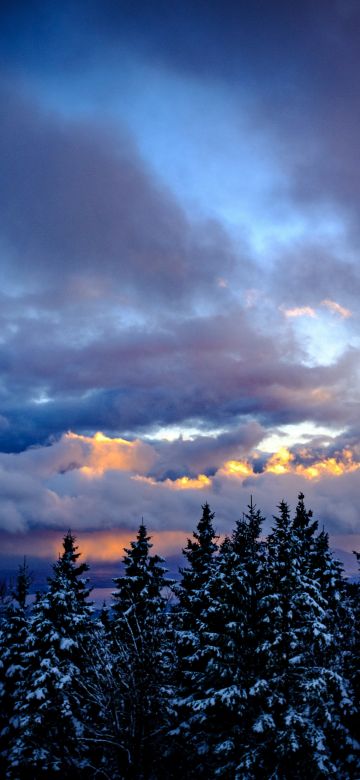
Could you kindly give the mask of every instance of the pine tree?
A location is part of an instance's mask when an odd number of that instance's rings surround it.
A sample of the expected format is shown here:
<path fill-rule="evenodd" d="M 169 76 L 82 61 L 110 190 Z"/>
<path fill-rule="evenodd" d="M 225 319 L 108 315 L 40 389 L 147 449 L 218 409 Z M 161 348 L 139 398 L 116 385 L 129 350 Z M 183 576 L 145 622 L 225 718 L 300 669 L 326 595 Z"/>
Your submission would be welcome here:
<path fill-rule="evenodd" d="M 213 527 L 214 514 L 206 502 L 202 507 L 203 513 L 197 525 L 197 530 L 193 532 L 193 539 L 188 539 L 183 553 L 189 565 L 180 569 L 181 581 L 175 589 L 179 604 L 176 610 L 177 626 L 177 643 L 180 662 L 183 658 L 183 664 L 179 663 L 186 670 L 187 662 L 194 654 L 198 643 L 197 622 L 209 603 L 209 594 L 207 589 L 214 570 L 215 562 L 215 555 L 218 549 L 216 532 Z"/>
<path fill-rule="evenodd" d="M 198 641 L 196 659 L 191 668 L 191 690 L 183 706 L 183 730 L 187 730 L 195 752 L 192 758 L 194 774 L 203 776 L 234 777 L 246 743 L 246 732 L 255 716 L 259 670 L 256 650 L 259 643 L 259 633 L 261 629 L 261 616 L 259 608 L 263 587 L 264 546 L 259 538 L 263 519 L 251 500 L 248 513 L 237 523 L 231 539 L 226 538 L 221 546 L 207 586 L 208 599 L 203 602 L 203 608 L 196 621 Z"/>
<path fill-rule="evenodd" d="M 87 601 L 89 591 L 86 580 L 82 576 L 89 567 L 84 563 L 77 565 L 78 554 L 75 539 L 69 530 L 63 541 L 64 552 L 53 567 L 53 575 L 48 581 L 49 585 L 48 592 L 38 598 L 34 606 L 29 635 L 25 647 L 28 668 L 25 681 L 26 694 L 18 706 L 18 715 L 20 732 L 11 752 L 12 778 L 23 778 L 34 776 L 38 778 L 68 778 L 79 777 L 86 764 L 84 747 L 81 741 L 84 731 L 81 697 L 81 678 L 85 668 L 87 639 L 91 634 L 91 607 Z"/>
<path fill-rule="evenodd" d="M 325 621 L 335 640 L 329 648 L 329 663 L 331 659 L 331 652 L 337 654 L 344 645 L 346 635 L 352 630 L 353 618 L 347 594 L 346 583 L 344 579 L 342 564 L 334 558 L 329 545 L 329 535 L 323 530 L 315 537 L 310 561 L 309 572 L 318 582 L 321 594 L 326 602 L 326 610 Z"/>
<path fill-rule="evenodd" d="M 193 534 L 193 539 L 188 539 L 186 547 L 183 551 L 189 566 L 180 569 L 182 579 L 176 590 L 178 605 L 174 611 L 176 644 L 178 667 L 177 679 L 179 692 L 174 704 L 174 726 L 172 730 L 174 758 L 189 778 L 198 774 L 203 768 L 205 756 L 199 762 L 199 754 L 207 750 L 207 740 L 199 724 L 203 722 L 203 714 L 195 712 L 201 701 L 201 688 L 200 681 L 205 673 L 207 662 L 203 641 L 202 628 L 203 622 L 211 604 L 211 595 L 209 587 L 214 570 L 218 547 L 216 534 L 213 525 L 214 515 L 209 506 L 207 502 L 202 506 L 203 513 Z"/>
<path fill-rule="evenodd" d="M 268 586 L 262 603 L 266 613 L 267 636 L 260 649 L 264 670 L 262 683 L 263 711 L 254 725 L 254 737 L 238 769 L 238 778 L 256 778 L 260 776 L 299 780 L 304 777 L 347 778 L 351 776 L 344 764 L 332 750 L 335 737 L 345 745 L 348 739 L 343 716 L 351 705 L 348 683 L 336 665 L 328 666 L 329 651 L 335 640 L 327 621 L 327 602 L 312 569 L 315 544 L 314 537 L 316 526 L 303 506 L 303 497 L 301 494 L 293 524 L 287 504 L 283 500 L 279 506 L 280 513 L 268 540 Z"/>
<path fill-rule="evenodd" d="M 187 547 L 182 551 L 188 562 L 189 566 L 180 569 L 182 579 L 177 592 L 181 607 L 181 611 L 184 623 L 191 624 L 198 613 L 202 611 L 202 599 L 203 591 L 209 580 L 214 562 L 214 556 L 218 548 L 216 535 L 213 526 L 214 513 L 212 513 L 207 502 L 202 507 L 203 513 L 192 539 L 187 539 Z"/>
<path fill-rule="evenodd" d="M 316 544 L 315 536 L 318 526 L 318 522 L 312 519 L 313 515 L 312 510 L 307 510 L 304 501 L 304 494 L 300 491 L 294 517 L 292 524 L 292 532 L 296 540 L 296 553 L 298 557 L 298 563 L 301 573 L 308 572 L 311 564 L 311 558 L 314 552 L 314 548 Z"/>
<path fill-rule="evenodd" d="M 348 724 L 352 738 L 352 742 L 354 761 L 357 771 L 357 776 L 360 776 L 360 728 L 359 724 L 360 720 L 360 665 L 359 661 L 360 657 L 360 581 L 358 580 L 347 584 L 347 595 L 351 606 L 352 622 L 345 634 L 343 643 L 344 645 L 346 669 L 351 683 L 353 694 L 354 708 L 349 718 Z M 353 551 L 358 563 L 360 572 L 360 552 Z"/>
<path fill-rule="evenodd" d="M 126 751 L 119 751 L 119 770 L 128 778 L 147 778 L 154 775 L 161 737 L 167 727 L 169 686 L 172 666 L 171 652 L 169 642 L 169 621 L 167 611 L 168 589 L 172 582 L 166 578 L 166 572 L 161 556 L 150 554 L 152 545 L 143 522 L 139 528 L 136 539 L 130 543 L 130 548 L 125 550 L 124 564 L 125 570 L 124 575 L 114 580 L 117 588 L 114 594 L 112 633 L 115 664 L 114 673 L 117 682 L 118 700 L 121 704 L 121 710 L 118 714 L 121 724 Z"/>
<path fill-rule="evenodd" d="M 16 704 L 24 695 L 24 681 L 26 673 L 26 658 L 24 650 L 28 636 L 28 607 L 26 602 L 32 579 L 25 558 L 23 564 L 20 566 L 15 586 L 10 597 L 1 627 L 0 646 L 0 776 L 6 776 L 9 758 L 18 730 L 18 718 L 16 714 Z"/>

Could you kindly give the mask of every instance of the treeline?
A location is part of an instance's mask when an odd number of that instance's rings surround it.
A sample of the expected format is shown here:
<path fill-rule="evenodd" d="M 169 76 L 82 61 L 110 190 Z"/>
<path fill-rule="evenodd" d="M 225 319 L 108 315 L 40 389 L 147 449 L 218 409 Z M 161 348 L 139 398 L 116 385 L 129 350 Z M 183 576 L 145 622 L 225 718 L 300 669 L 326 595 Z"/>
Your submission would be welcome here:
<path fill-rule="evenodd" d="M 54 565 L 46 593 L 38 595 L 32 609 L 26 604 L 30 580 L 26 565 L 20 568 L 14 592 L 5 600 L 1 623 L 0 734 L 0 777 L 16 780 L 99 778 L 109 779 L 218 778 L 241 780 L 303 780 L 360 778 L 358 714 L 359 688 L 359 585 L 346 583 L 340 564 L 332 557 L 326 532 L 319 531 L 301 493 L 293 518 L 286 503 L 281 501 L 269 537 L 262 539 L 263 518 L 252 502 L 229 536 L 219 545 L 208 503 L 184 553 L 187 561 L 177 585 L 167 578 L 163 559 L 151 553 L 150 538 L 143 523 L 124 555 L 124 573 L 115 580 L 113 604 L 98 615 L 91 609 L 86 563 L 80 563 L 74 536 L 69 531 L 64 537 L 62 554 Z"/>

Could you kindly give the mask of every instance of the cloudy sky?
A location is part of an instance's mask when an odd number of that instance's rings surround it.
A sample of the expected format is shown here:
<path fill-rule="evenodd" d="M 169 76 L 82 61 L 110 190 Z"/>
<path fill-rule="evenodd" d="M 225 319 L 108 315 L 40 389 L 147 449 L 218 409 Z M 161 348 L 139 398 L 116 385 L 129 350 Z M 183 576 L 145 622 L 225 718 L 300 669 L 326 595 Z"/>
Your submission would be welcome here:
<path fill-rule="evenodd" d="M 134 532 L 142 516 L 163 553 L 175 551 L 194 527 L 206 499 L 215 511 L 218 532 L 228 532 L 252 496 L 269 519 L 283 497 L 294 507 L 299 489 L 329 532 L 335 547 L 349 552 L 359 544 L 360 464 L 359 366 L 360 222 L 360 7 L 356 0 L 281 1 L 179 0 L 86 0 L 49 3 L 9 0 L 0 6 L 1 105 L 0 144 L 0 531 L 5 556 L 25 552 L 47 556 L 69 526 L 92 559 L 111 560 Z"/>

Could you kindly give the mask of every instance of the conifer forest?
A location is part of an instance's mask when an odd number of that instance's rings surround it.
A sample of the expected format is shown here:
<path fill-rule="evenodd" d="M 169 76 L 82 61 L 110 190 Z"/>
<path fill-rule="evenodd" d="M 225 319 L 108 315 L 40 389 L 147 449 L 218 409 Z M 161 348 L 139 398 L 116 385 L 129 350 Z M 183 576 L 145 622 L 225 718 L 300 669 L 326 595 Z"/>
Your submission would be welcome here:
<path fill-rule="evenodd" d="M 113 600 L 99 612 L 92 605 L 87 569 L 71 530 L 63 537 L 63 550 L 53 567 L 46 592 L 39 593 L 29 606 L 30 575 L 25 560 L 13 588 L 3 588 L 1 603 L 0 650 L 0 777 L 15 780 L 39 779 L 160 780 L 164 778 L 223 778 L 231 780 L 345 780 L 360 778 L 358 707 L 359 697 L 360 585 L 347 580 L 329 548 L 328 534 L 319 528 L 301 493 L 293 514 L 284 500 L 279 505 L 267 539 L 262 531 L 263 517 L 252 501 L 230 536 L 219 542 L 212 510 L 204 503 L 200 520 L 184 551 L 184 564 L 177 583 L 168 578 L 164 560 L 151 552 L 151 537 L 143 523 L 125 553 L 122 574 L 114 582 Z"/>

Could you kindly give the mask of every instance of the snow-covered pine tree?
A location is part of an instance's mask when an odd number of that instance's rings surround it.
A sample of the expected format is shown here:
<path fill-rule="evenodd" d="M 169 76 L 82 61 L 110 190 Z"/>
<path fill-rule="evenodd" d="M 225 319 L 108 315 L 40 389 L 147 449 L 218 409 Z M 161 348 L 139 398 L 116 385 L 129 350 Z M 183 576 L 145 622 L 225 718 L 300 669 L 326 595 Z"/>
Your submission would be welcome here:
<path fill-rule="evenodd" d="M 359 675 L 360 640 L 356 648 L 356 625 L 359 619 L 351 594 L 351 588 L 344 577 L 342 564 L 335 558 L 329 546 L 329 535 L 323 530 L 315 540 L 315 575 L 320 583 L 321 590 L 326 602 L 326 616 L 325 621 L 333 640 L 329 645 L 324 659 L 329 670 L 329 675 L 335 675 L 336 682 L 345 678 L 352 703 L 344 708 L 340 718 L 343 731 L 340 739 L 338 731 L 333 729 L 333 724 L 329 722 L 328 739 L 332 747 L 332 752 L 340 766 L 343 762 L 348 768 L 349 776 L 360 776 L 360 740 L 359 717 L 360 686 L 356 684 L 356 674 Z M 337 697 L 340 705 L 341 698 Z M 336 685 L 334 692 L 336 696 Z"/>
<path fill-rule="evenodd" d="M 193 532 L 193 539 L 188 539 L 183 553 L 187 560 L 188 566 L 180 569 L 182 579 L 176 591 L 179 599 L 181 616 L 183 624 L 191 626 L 198 614 L 202 613 L 204 591 L 212 573 L 214 564 L 214 556 L 218 548 L 217 542 L 218 538 L 214 530 L 213 523 L 215 515 L 211 510 L 207 501 L 202 507 L 203 513 L 197 525 L 197 530 Z"/>
<path fill-rule="evenodd" d="M 89 567 L 84 563 L 77 565 L 79 554 L 75 545 L 75 538 L 70 531 L 64 536 L 63 545 L 64 551 L 53 568 L 53 575 L 49 579 L 48 591 L 38 598 L 34 606 L 29 635 L 25 645 L 27 668 L 25 697 L 18 703 L 19 734 L 11 752 L 11 770 L 8 777 L 21 778 L 77 778 L 89 776 L 86 770 L 86 752 L 82 739 L 86 714 L 82 710 L 80 680 L 85 673 L 87 640 L 91 633 L 91 620 L 92 608 L 87 601 L 89 593 L 87 582 L 83 575 Z"/>
<path fill-rule="evenodd" d="M 166 570 L 163 565 L 164 561 L 160 556 L 149 554 L 152 546 L 145 524 L 141 523 L 136 538 L 125 551 L 124 564 L 124 575 L 113 580 L 117 587 L 113 595 L 112 641 L 114 657 L 113 675 L 116 682 L 116 695 L 120 708 L 117 712 L 117 720 L 121 725 L 123 743 L 127 749 L 118 752 L 118 769 L 122 777 L 138 779 L 158 776 L 157 763 L 161 756 L 160 743 L 168 726 L 169 686 L 173 666 L 171 645 L 169 641 L 169 618 L 167 610 L 171 581 L 166 578 Z"/>
<path fill-rule="evenodd" d="M 0 776 L 6 778 L 10 752 L 18 731 L 18 718 L 15 713 L 16 705 L 24 695 L 24 680 L 26 673 L 26 658 L 24 651 L 28 635 L 28 606 L 26 602 L 31 582 L 31 575 L 24 557 L 24 563 L 20 565 L 15 586 L 8 600 L 7 607 L 2 622 L 0 633 Z"/>
<path fill-rule="evenodd" d="M 345 776 L 351 777 L 359 773 L 359 754 L 349 732 L 348 724 L 354 717 L 356 697 L 354 698 L 348 669 L 351 656 L 351 637 L 353 633 L 354 617 L 343 573 L 343 565 L 334 557 L 329 545 L 329 537 L 324 529 L 316 535 L 318 523 L 312 520 L 312 512 L 306 510 L 304 503 L 304 495 L 300 492 L 293 522 L 293 528 L 296 534 L 300 553 L 299 558 L 302 572 L 311 580 L 316 580 L 323 600 L 324 613 L 322 620 L 326 642 L 318 644 L 319 658 L 314 656 L 313 663 L 323 669 L 324 678 L 327 682 L 327 703 L 324 729 L 326 736 L 328 752 L 338 772 L 344 767 Z"/>
<path fill-rule="evenodd" d="M 230 606 L 227 618 L 224 647 L 223 666 L 226 672 L 231 667 L 236 670 L 237 690 L 237 697 L 226 699 L 228 718 L 232 720 L 232 742 L 228 756 L 228 765 L 234 776 L 249 742 L 253 727 L 261 709 L 262 669 L 258 651 L 264 637 L 264 616 L 262 604 L 265 589 L 266 567 L 266 547 L 261 535 L 264 519 L 259 509 L 255 506 L 251 497 L 247 512 L 236 524 L 231 540 L 232 571 L 228 586 L 230 596 L 224 601 L 225 609 Z M 228 776 L 226 763 L 216 773 L 222 776 Z M 228 672 L 229 685 L 231 691 L 231 676 Z M 227 749 L 225 732 L 223 743 Z M 234 707 L 234 700 L 239 704 Z"/>
<path fill-rule="evenodd" d="M 195 714 L 196 702 L 201 697 L 200 684 L 207 666 L 207 660 L 204 653 L 203 641 L 200 629 L 211 603 L 211 596 L 209 586 L 214 570 L 218 547 L 216 534 L 213 525 L 214 515 L 207 502 L 202 507 L 202 515 L 193 534 L 193 539 L 189 539 L 183 552 L 189 565 L 180 569 L 182 579 L 175 589 L 179 601 L 173 615 L 174 619 L 177 656 L 177 671 L 178 693 L 174 703 L 172 738 L 172 751 L 177 764 L 189 778 L 198 775 L 205 765 L 205 754 L 199 762 L 200 745 L 207 749 L 199 724 L 204 716 Z"/>
<path fill-rule="evenodd" d="M 296 538 L 296 549 L 301 573 L 308 573 L 311 566 L 311 561 L 316 545 L 315 536 L 318 526 L 317 520 L 313 520 L 313 513 L 311 509 L 307 511 L 304 501 L 304 495 L 301 491 L 298 496 L 298 501 L 292 523 L 292 531 Z"/>
<path fill-rule="evenodd" d="M 357 773 L 356 777 L 360 777 L 360 700 L 360 591 L 360 580 L 358 577 L 357 581 L 347 583 L 347 593 L 351 608 L 352 616 L 352 623 L 347 633 L 344 638 L 344 649 L 345 661 L 348 675 L 350 679 L 353 693 L 354 709 L 349 719 L 349 727 L 353 741 L 354 751 L 354 758 L 357 762 Z M 360 576 L 360 552 L 353 551 L 358 563 Z"/>
<path fill-rule="evenodd" d="M 247 779 L 263 776 L 299 780 L 305 777 L 344 779 L 351 777 L 351 772 L 333 752 L 333 738 L 329 735 L 330 728 L 344 744 L 347 738 L 343 715 L 350 706 L 349 686 L 337 668 L 328 668 L 329 649 L 335 640 L 327 624 L 327 602 L 322 594 L 320 585 L 312 570 L 316 526 L 303 506 L 303 498 L 300 494 L 295 521 L 291 523 L 289 508 L 283 500 L 279 506 L 280 513 L 268 538 L 267 591 L 263 600 L 266 616 L 267 635 L 260 649 L 263 668 L 262 683 L 262 711 L 254 725 L 253 737 L 237 770 L 237 777 Z"/>
<path fill-rule="evenodd" d="M 246 731 L 254 721 L 257 701 L 258 667 L 257 647 L 260 641 L 261 619 L 259 604 L 263 589 L 264 545 L 259 538 L 263 519 L 251 500 L 248 511 L 237 523 L 231 539 L 226 538 L 222 544 L 207 587 L 208 598 L 205 602 L 196 623 L 199 640 L 191 677 L 192 691 L 183 708 L 187 715 L 180 727 L 185 731 L 185 723 L 194 749 L 193 770 L 198 776 L 235 777 L 236 768 L 243 754 L 243 746 L 247 739 Z"/>
<path fill-rule="evenodd" d="M 8 604 L 11 598 L 9 585 L 5 577 L 0 579 L 0 628 L 2 623 Z"/>
<path fill-rule="evenodd" d="M 309 565 L 309 572 L 317 581 L 326 604 L 325 622 L 334 639 L 328 649 L 328 660 L 330 665 L 334 657 L 346 652 L 346 646 L 353 628 L 354 618 L 348 596 L 346 582 L 343 575 L 343 566 L 334 556 L 330 549 L 328 533 L 324 529 L 314 538 Z"/>

